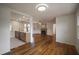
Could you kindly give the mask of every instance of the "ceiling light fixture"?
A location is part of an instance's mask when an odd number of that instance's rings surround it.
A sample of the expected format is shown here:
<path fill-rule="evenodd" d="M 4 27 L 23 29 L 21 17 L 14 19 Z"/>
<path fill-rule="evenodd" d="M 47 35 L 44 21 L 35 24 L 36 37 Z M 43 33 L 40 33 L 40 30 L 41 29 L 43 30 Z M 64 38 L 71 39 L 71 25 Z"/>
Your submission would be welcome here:
<path fill-rule="evenodd" d="M 39 11 L 45 11 L 48 6 L 47 4 L 38 4 L 37 6 L 36 4 L 36 9 Z"/>
<path fill-rule="evenodd" d="M 45 11 L 46 9 L 46 7 L 42 6 L 38 8 L 38 11 Z"/>

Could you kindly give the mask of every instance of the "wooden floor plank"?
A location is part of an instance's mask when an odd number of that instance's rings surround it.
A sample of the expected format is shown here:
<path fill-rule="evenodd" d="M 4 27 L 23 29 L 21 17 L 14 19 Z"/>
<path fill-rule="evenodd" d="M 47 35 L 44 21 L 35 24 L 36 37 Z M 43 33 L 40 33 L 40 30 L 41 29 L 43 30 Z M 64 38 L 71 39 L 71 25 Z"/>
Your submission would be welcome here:
<path fill-rule="evenodd" d="M 11 52 L 13 53 L 13 55 L 74 55 L 74 54 L 77 54 L 77 50 L 76 50 L 75 46 L 69 45 L 68 44 L 64 44 L 64 43 L 59 43 L 55 41 L 56 40 L 55 37 L 50 37 L 50 36 L 42 37 L 40 36 L 41 37 L 40 39 L 42 39 L 39 42 L 35 43 L 35 46 L 33 47 L 31 46 L 31 44 L 25 44 L 16 48 L 11 49 Z M 36 36 L 36 35 L 35 35 Z M 42 40 L 43 39 L 43 40 Z"/>

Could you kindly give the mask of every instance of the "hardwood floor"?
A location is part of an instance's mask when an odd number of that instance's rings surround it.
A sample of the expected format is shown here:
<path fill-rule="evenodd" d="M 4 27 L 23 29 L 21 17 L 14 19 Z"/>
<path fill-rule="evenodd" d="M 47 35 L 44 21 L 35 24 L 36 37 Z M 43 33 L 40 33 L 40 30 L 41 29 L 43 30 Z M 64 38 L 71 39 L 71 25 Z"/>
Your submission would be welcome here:
<path fill-rule="evenodd" d="M 42 37 L 42 35 L 40 39 L 42 39 L 34 44 L 25 44 L 16 48 L 12 49 L 11 48 L 11 53 L 12 51 L 13 55 L 74 55 L 75 54 L 76 56 L 77 53 L 76 48 L 74 46 L 61 43 L 59 43 L 55 41 L 55 37 L 47 36 Z M 34 47 L 32 46 L 35 45 Z M 35 38 L 35 40 L 36 40 L 36 39 Z"/>

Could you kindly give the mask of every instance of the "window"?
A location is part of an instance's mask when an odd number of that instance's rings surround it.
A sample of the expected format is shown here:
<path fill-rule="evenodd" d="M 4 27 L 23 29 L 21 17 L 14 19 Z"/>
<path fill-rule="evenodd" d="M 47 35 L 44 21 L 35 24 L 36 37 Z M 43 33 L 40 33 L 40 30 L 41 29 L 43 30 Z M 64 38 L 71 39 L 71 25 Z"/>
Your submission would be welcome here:
<path fill-rule="evenodd" d="M 30 24 L 24 24 L 24 32 L 30 32 Z"/>

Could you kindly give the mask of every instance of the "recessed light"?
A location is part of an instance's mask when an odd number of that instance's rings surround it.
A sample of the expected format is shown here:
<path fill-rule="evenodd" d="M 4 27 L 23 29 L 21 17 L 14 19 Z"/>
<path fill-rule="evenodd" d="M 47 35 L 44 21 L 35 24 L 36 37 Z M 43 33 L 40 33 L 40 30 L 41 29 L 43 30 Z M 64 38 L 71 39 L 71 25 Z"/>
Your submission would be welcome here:
<path fill-rule="evenodd" d="M 38 24 L 41 25 L 41 23 Z"/>
<path fill-rule="evenodd" d="M 25 18 L 25 16 L 22 17 Z"/>

